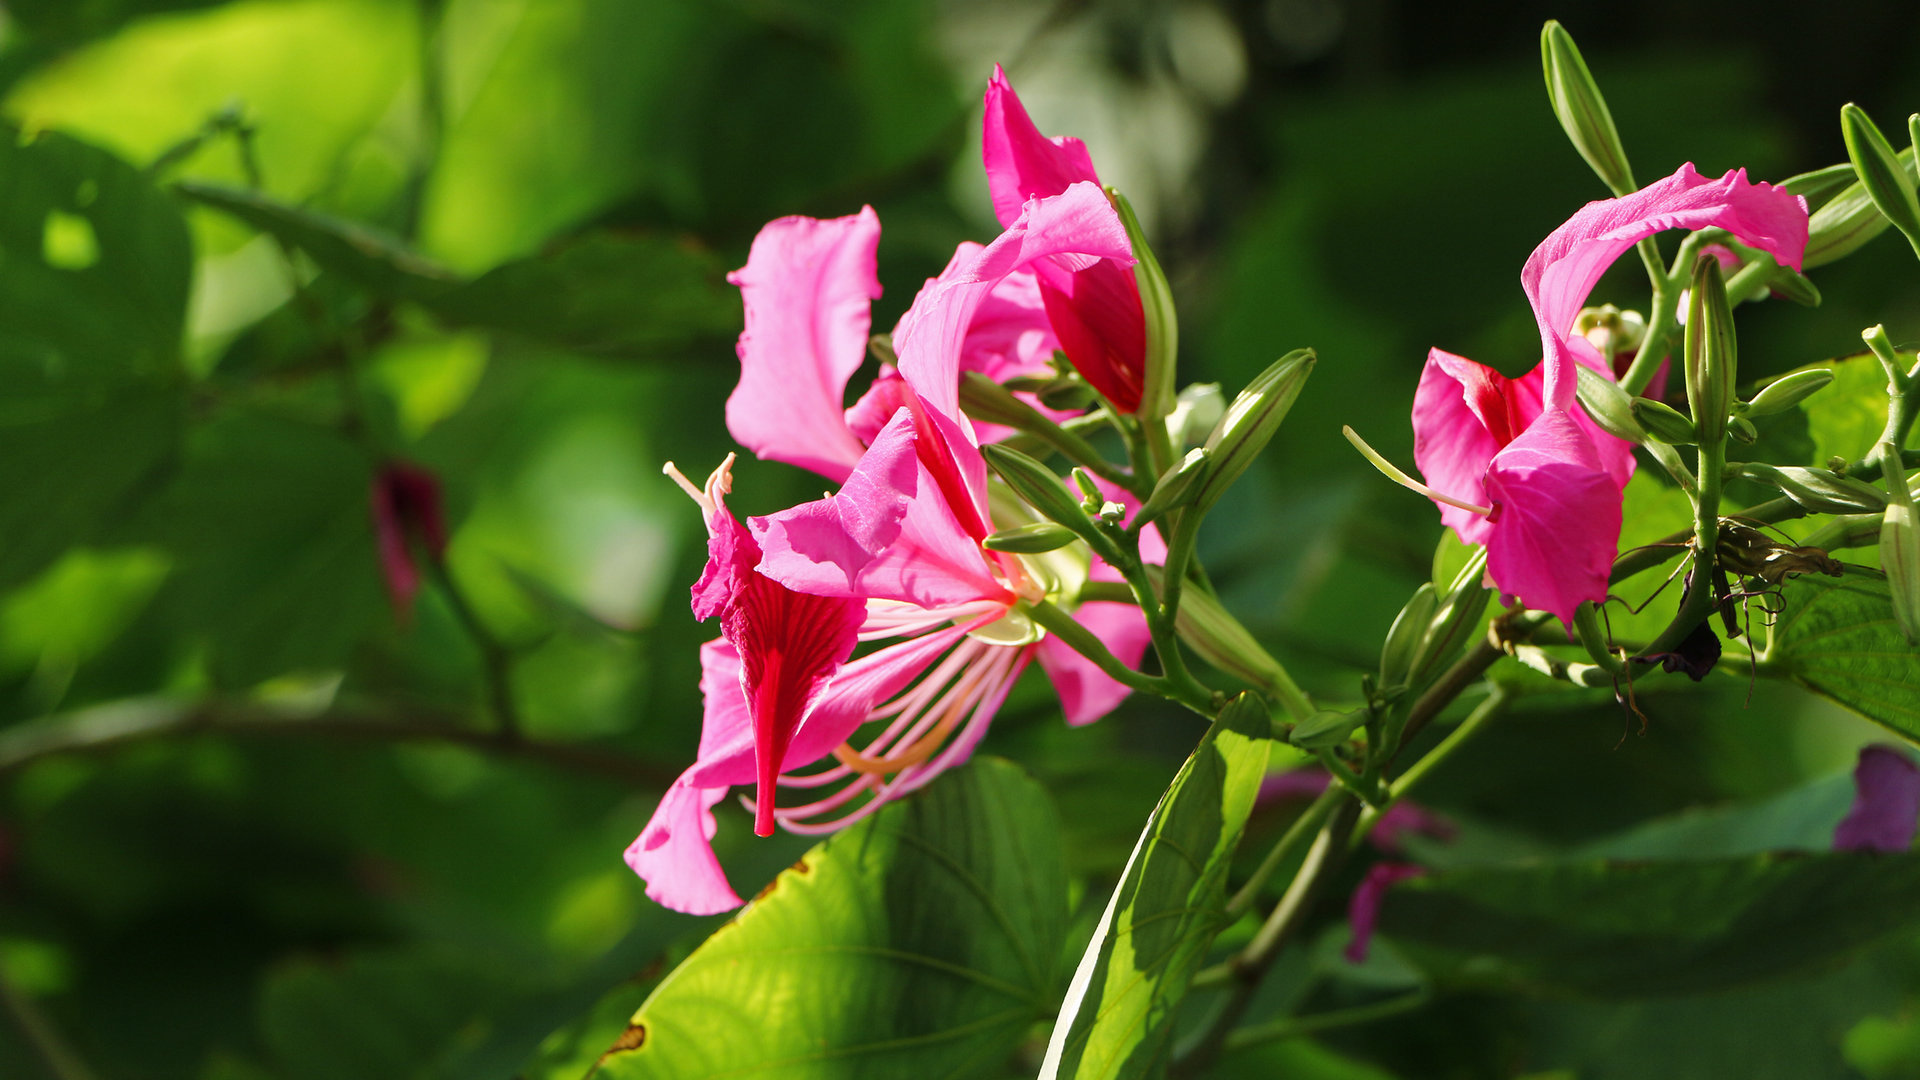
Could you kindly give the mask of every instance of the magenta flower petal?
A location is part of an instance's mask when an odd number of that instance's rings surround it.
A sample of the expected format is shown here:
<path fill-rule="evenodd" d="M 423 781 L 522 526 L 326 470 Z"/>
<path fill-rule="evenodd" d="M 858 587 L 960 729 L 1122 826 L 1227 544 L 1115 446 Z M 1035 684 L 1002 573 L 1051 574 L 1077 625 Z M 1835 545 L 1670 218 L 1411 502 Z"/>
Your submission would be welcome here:
<path fill-rule="evenodd" d="M 1620 487 L 1602 465 L 1585 432 L 1561 409 L 1548 409 L 1528 430 L 1494 457 L 1484 484 L 1495 509 L 1487 546 L 1489 575 L 1504 593 L 1518 598 L 1526 606 L 1554 614 L 1571 627 L 1575 608 L 1583 599 L 1603 603 L 1621 526 Z"/>
<path fill-rule="evenodd" d="M 647 883 L 646 895 L 667 908 L 695 915 L 712 915 L 739 907 L 743 901 L 730 887 L 710 844 L 717 827 L 711 808 L 727 795 L 727 787 L 698 787 L 689 782 L 691 770 L 668 789 L 651 819 L 623 855 L 630 868 Z"/>
<path fill-rule="evenodd" d="M 846 477 L 864 449 L 843 420 L 845 387 L 867 354 L 871 301 L 882 294 L 875 270 L 880 223 L 869 206 L 856 215 L 828 220 L 789 216 L 767 224 L 754 239 L 747 265 L 727 278 L 740 287 L 745 308 L 745 328 L 737 344 L 742 376 L 726 405 L 728 430 L 759 457 L 802 466 L 838 482 Z"/>
<path fill-rule="evenodd" d="M 1412 418 L 1415 438 L 1414 458 L 1427 484 L 1442 494 L 1484 507 L 1492 501 L 1484 486 L 1484 477 L 1495 456 L 1538 415 L 1538 398 L 1527 401 L 1516 382 L 1490 368 L 1436 348 L 1431 350 L 1416 392 Z M 1464 543 L 1485 544 L 1492 527 L 1484 516 L 1436 500 L 1444 524 L 1453 529 Z"/>
<path fill-rule="evenodd" d="M 1079 139 L 1069 137 L 1047 138 L 1033 123 L 1000 67 L 996 65 L 984 98 L 983 159 L 993 205 L 1000 223 L 1006 227 L 1019 217 L 1024 204 L 1032 198 L 1057 195 L 1078 181 L 1099 181 L 1086 148 Z"/>
<path fill-rule="evenodd" d="M 1054 352 L 1061 346 L 1051 324 L 1037 275 L 1029 269 L 1008 274 L 979 305 L 963 339 L 960 367 L 962 371 L 977 371 L 998 382 L 1020 375 L 1047 374 Z M 955 258 L 977 258 L 983 246 L 965 241 Z"/>
<path fill-rule="evenodd" d="M 1546 238 L 1533 252 L 1522 271 L 1522 283 L 1536 314 L 1547 361 L 1547 400 L 1562 409 L 1570 406 L 1575 395 L 1571 362 L 1580 343 L 1570 332 L 1575 318 L 1604 272 L 1638 240 L 1669 228 L 1725 228 L 1744 244 L 1767 252 L 1783 265 L 1799 270 L 1807 239 L 1808 220 L 1805 200 L 1768 184 L 1748 182 L 1744 169 L 1731 171 L 1716 179 L 1703 178 L 1689 162 L 1672 175 L 1629 195 L 1588 204 Z"/>
<path fill-rule="evenodd" d="M 1037 657 L 1059 695 L 1068 725 L 1086 725 L 1108 714 L 1131 693 L 1127 687 L 1111 678 L 1079 653 L 1051 635 L 1039 642 Z M 1138 667 L 1151 637 L 1140 608 L 1126 603 L 1098 601 L 1082 604 L 1072 616 L 1101 640 L 1117 658 L 1130 667 Z"/>
<path fill-rule="evenodd" d="M 1347 961 L 1357 964 L 1365 961 L 1376 926 L 1380 908 L 1387 890 L 1398 882 L 1423 875 L 1425 868 L 1409 864 L 1385 862 L 1372 866 L 1350 898 L 1348 912 L 1351 939 L 1344 953 Z"/>
<path fill-rule="evenodd" d="M 1920 818 L 1920 770 L 1906 754 L 1891 747 L 1874 745 L 1862 748 L 1854 774 L 1857 795 L 1846 817 L 1837 826 L 1834 837 L 1834 850 L 1861 850 L 1898 853 L 1910 850 Z"/>
<path fill-rule="evenodd" d="M 1120 410 L 1130 414 L 1139 408 L 1144 386 L 1145 344 L 1145 314 L 1133 271 L 1111 260 L 1102 260 L 1084 269 L 1068 272 L 1046 265 L 1039 272 L 1040 288 L 1051 323 L 1067 356 L 1086 381 Z"/>

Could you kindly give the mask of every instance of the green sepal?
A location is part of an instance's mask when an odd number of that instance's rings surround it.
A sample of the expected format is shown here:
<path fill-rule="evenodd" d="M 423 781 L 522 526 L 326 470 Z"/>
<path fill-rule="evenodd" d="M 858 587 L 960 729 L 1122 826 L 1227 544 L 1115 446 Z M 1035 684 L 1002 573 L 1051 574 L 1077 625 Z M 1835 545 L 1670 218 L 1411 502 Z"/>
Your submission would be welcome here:
<path fill-rule="evenodd" d="M 981 448 L 983 456 L 1010 488 L 1044 517 L 1083 537 L 1094 531 L 1094 527 L 1079 499 L 1074 498 L 1056 475 L 1040 462 L 1018 451 L 999 444 L 989 444 Z"/>
<path fill-rule="evenodd" d="M 1077 539 L 1077 534 L 1065 527 L 1051 522 L 1037 522 L 995 532 L 982 540 L 982 546 L 990 550 L 1019 554 L 1039 554 L 1054 551 L 1067 546 Z"/>
<path fill-rule="evenodd" d="M 1626 195 L 1637 188 L 1618 132 L 1605 101 L 1572 37 L 1557 20 L 1549 20 L 1542 29 L 1541 48 L 1544 75 L 1552 108 L 1568 138 L 1598 176 L 1617 195 Z"/>
<path fill-rule="evenodd" d="M 1345 712 L 1322 711 L 1295 726 L 1288 736 L 1288 741 L 1295 746 L 1312 750 L 1325 749 L 1341 745 L 1371 717 L 1369 711 L 1363 708 Z"/>
<path fill-rule="evenodd" d="M 1628 442 L 1637 444 L 1645 441 L 1646 433 L 1635 418 L 1632 407 L 1632 398 L 1615 381 L 1583 365 L 1576 365 L 1578 398 L 1590 417 L 1607 433 Z"/>
<path fill-rule="evenodd" d="M 1751 417 L 1764 417 L 1783 412 L 1794 407 L 1832 382 L 1835 374 L 1832 370 L 1823 368 L 1800 371 L 1782 377 L 1762 387 L 1746 405 L 1745 414 Z"/>
<path fill-rule="evenodd" d="M 1381 651 L 1379 674 L 1379 684 L 1382 690 L 1404 688 L 1417 658 L 1417 651 L 1429 629 L 1439 604 L 1439 595 L 1432 582 L 1424 582 L 1398 614 L 1387 635 Z"/>
<path fill-rule="evenodd" d="M 1145 323 L 1145 348 L 1142 397 L 1138 414 L 1144 422 L 1159 423 L 1174 410 L 1177 376 L 1178 320 L 1167 278 L 1151 249 L 1130 203 L 1118 190 L 1108 186 L 1106 191 L 1116 208 L 1128 235 L 1135 259 L 1134 274 L 1139 289 Z"/>
<path fill-rule="evenodd" d="M 1672 445 L 1691 445 L 1696 443 L 1697 435 L 1692 421 L 1685 415 L 1657 400 L 1646 398 L 1634 398 L 1631 404 L 1633 416 L 1645 432 L 1654 439 Z"/>
<path fill-rule="evenodd" d="M 1166 471 L 1159 479 L 1149 497 L 1135 516 L 1137 522 L 1149 522 L 1157 519 L 1168 512 L 1190 502 L 1197 493 L 1199 483 L 1209 469 L 1209 451 L 1203 448 L 1194 448 L 1187 453 L 1180 463 Z"/>
<path fill-rule="evenodd" d="M 1891 145 L 1863 109 L 1850 102 L 1841 109 L 1841 124 L 1850 159 L 1866 192 L 1882 215 L 1906 236 L 1916 252 L 1920 255 L 1920 193 L 1913 178 L 1902 165 Z"/>

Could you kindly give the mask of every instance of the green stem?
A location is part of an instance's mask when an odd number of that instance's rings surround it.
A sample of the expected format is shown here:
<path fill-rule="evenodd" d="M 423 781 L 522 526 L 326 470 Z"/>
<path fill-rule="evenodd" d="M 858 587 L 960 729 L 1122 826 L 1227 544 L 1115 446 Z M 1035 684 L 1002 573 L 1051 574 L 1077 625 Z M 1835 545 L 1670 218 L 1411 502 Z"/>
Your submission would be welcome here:
<path fill-rule="evenodd" d="M 1225 1040 L 1224 1051 L 1231 1052 L 1264 1043 L 1295 1038 L 1335 1028 L 1373 1022 L 1422 1008 L 1431 1000 L 1430 988 L 1423 987 L 1414 992 L 1384 1001 L 1297 1017 L 1287 1017 L 1233 1031 Z"/>
<path fill-rule="evenodd" d="M 1437 746 L 1417 760 L 1407 771 L 1389 785 L 1385 801 L 1364 809 L 1355 828 L 1352 843 L 1357 845 L 1389 810 L 1436 767 L 1450 756 L 1500 714 L 1508 703 L 1507 694 L 1497 687 Z"/>
<path fill-rule="evenodd" d="M 453 578 L 443 559 L 429 556 L 425 562 L 456 618 L 480 652 L 483 671 L 488 687 L 488 697 L 498 733 L 504 738 L 517 738 L 521 732 L 512 681 L 513 654 L 485 625 Z"/>
<path fill-rule="evenodd" d="M 1640 655 L 1653 655 L 1674 651 L 1699 624 L 1711 615 L 1714 602 L 1712 572 L 1717 544 L 1718 516 L 1725 457 L 1725 443 L 1698 447 L 1699 494 L 1696 500 L 1691 579 L 1679 610 L 1672 621 Z"/>
<path fill-rule="evenodd" d="M 95 1080 L 97 1075 L 69 1044 L 35 1001 L 13 983 L 0 967 L 0 1003 L 51 1074 L 59 1080 Z"/>
<path fill-rule="evenodd" d="M 1117 658 L 1098 637 L 1063 610 L 1047 601 L 1039 601 L 1028 606 L 1027 611 L 1034 621 L 1053 634 L 1116 681 L 1135 690 L 1171 698 L 1210 718 L 1215 712 L 1212 693 L 1190 694 L 1165 677 L 1155 677 L 1133 669 Z"/>
<path fill-rule="evenodd" d="M 1275 843 L 1248 879 L 1225 905 L 1224 913 L 1228 922 L 1236 921 L 1253 907 L 1268 882 L 1293 855 L 1295 850 L 1323 821 L 1326 817 L 1347 795 L 1341 788 L 1330 784 L 1301 814 Z"/>

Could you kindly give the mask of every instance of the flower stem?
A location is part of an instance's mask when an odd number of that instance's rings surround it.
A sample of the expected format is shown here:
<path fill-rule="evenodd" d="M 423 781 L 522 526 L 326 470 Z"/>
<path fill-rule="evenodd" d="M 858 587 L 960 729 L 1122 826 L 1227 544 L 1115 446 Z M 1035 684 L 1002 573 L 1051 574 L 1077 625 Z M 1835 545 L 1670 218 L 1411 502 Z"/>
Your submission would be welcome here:
<path fill-rule="evenodd" d="M 97 1075 L 72 1047 L 34 1000 L 12 982 L 4 970 L 0 970 L 0 1001 L 27 1042 L 42 1061 L 50 1075 L 60 1080 L 95 1080 Z"/>
<path fill-rule="evenodd" d="M 1368 1023 L 1413 1011 L 1425 1006 L 1432 997 L 1431 989 L 1423 986 L 1418 990 L 1384 1001 L 1297 1017 L 1286 1017 L 1236 1030 L 1229 1034 L 1225 1040 L 1224 1051 L 1229 1052 L 1264 1043 L 1295 1038 L 1339 1027 Z"/>
<path fill-rule="evenodd" d="M 1242 886 L 1225 905 L 1224 913 L 1229 923 L 1235 921 L 1252 908 L 1265 886 L 1292 855 L 1297 847 L 1317 828 L 1337 804 L 1348 795 L 1338 785 L 1329 785 L 1300 815 L 1274 845 Z"/>
<path fill-rule="evenodd" d="M 1027 607 L 1028 614 L 1047 631 L 1055 635 L 1110 677 L 1134 690 L 1169 697 L 1210 718 L 1216 713 L 1211 692 L 1193 694 L 1164 677 L 1151 676 L 1130 667 L 1116 657 L 1097 636 L 1060 608 L 1047 601 L 1038 601 Z"/>
<path fill-rule="evenodd" d="M 1378 805 L 1364 809 L 1354 831 L 1351 843 L 1356 846 L 1390 809 L 1438 765 L 1486 726 L 1503 711 L 1508 702 L 1507 694 L 1497 686 L 1440 744 L 1420 758 L 1389 786 L 1385 800 Z"/>

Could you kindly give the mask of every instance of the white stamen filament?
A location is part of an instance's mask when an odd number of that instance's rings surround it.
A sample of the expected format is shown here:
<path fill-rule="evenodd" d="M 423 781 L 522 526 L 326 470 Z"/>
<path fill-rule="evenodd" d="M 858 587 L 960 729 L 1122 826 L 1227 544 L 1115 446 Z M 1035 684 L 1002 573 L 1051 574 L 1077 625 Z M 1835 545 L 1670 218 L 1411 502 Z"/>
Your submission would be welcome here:
<path fill-rule="evenodd" d="M 1369 445 L 1349 426 L 1343 426 L 1343 433 L 1351 444 L 1380 472 L 1395 483 L 1422 494 L 1431 499 L 1483 516 L 1490 516 L 1493 512 L 1491 507 L 1478 505 L 1440 492 L 1416 480 L 1393 465 Z"/>

